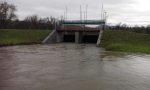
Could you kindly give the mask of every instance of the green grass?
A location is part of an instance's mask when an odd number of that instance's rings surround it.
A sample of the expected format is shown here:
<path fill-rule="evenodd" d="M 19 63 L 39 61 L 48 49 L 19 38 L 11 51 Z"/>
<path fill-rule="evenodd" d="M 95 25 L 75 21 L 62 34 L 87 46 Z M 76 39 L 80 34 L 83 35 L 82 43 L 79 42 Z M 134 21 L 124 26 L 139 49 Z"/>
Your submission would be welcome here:
<path fill-rule="evenodd" d="M 43 39 L 50 33 L 50 30 L 10 30 L 6 29 L 8 30 L 0 30 L 0 46 L 16 45 L 29 44 L 40 44 Z"/>
<path fill-rule="evenodd" d="M 115 31 L 107 30 L 109 31 L 104 31 L 102 38 L 101 45 L 103 47 L 107 49 L 105 50 L 112 51 L 116 51 L 131 52 L 137 52 L 146 53 L 150 53 L 150 35 L 146 34 L 134 33 L 135 32 L 123 31 Z"/>

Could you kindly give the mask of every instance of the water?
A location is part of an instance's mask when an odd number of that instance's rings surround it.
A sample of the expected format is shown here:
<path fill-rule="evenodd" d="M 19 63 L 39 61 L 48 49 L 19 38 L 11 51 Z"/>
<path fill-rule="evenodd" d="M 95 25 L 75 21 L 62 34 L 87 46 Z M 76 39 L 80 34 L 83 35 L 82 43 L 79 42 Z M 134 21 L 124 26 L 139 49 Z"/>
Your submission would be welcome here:
<path fill-rule="evenodd" d="M 50 45 L 38 45 L 20 46 L 4 47 L 0 48 L 0 90 L 150 90 L 150 55 L 138 54 L 131 54 L 115 52 L 107 52 L 101 48 L 95 47 L 95 45 L 85 44 L 75 45 L 77 44 L 54 44 Z"/>

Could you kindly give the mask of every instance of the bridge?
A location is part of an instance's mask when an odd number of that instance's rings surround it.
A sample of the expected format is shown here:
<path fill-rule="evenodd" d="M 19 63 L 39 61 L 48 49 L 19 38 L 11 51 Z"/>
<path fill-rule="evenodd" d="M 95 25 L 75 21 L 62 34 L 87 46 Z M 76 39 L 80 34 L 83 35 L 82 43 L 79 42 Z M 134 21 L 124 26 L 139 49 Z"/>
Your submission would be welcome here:
<path fill-rule="evenodd" d="M 87 41 L 94 37 L 95 37 L 92 41 L 96 42 L 98 46 L 99 43 L 100 45 L 100 39 L 102 35 L 102 33 L 105 28 L 105 21 L 103 20 L 70 20 L 64 21 L 66 20 L 60 20 L 60 21 L 56 23 L 55 28 L 52 32 L 52 33 L 49 34 L 48 37 L 47 36 L 43 42 L 44 43 L 59 43 L 67 41 L 74 41 L 76 43 L 84 43 L 84 41 Z M 90 27 L 94 25 L 98 25 L 95 27 Z"/>

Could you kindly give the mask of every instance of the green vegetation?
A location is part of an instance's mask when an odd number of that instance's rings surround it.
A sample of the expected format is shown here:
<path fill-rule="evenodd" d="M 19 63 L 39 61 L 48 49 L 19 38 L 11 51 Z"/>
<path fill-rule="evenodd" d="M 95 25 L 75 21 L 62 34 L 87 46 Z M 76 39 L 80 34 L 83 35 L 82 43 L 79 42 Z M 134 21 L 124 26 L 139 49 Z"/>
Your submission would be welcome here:
<path fill-rule="evenodd" d="M 146 34 L 136 33 L 135 32 L 123 31 L 119 30 L 121 31 L 116 30 L 118 31 L 112 30 L 114 31 L 109 30 L 108 31 L 104 31 L 102 38 L 101 46 L 105 48 L 106 48 L 106 50 L 112 51 L 116 51 L 131 52 L 137 52 L 146 53 L 150 53 L 150 35 Z"/>
<path fill-rule="evenodd" d="M 0 46 L 14 45 L 29 44 L 37 44 L 41 43 L 41 42 L 50 32 L 50 30 L 0 30 Z"/>

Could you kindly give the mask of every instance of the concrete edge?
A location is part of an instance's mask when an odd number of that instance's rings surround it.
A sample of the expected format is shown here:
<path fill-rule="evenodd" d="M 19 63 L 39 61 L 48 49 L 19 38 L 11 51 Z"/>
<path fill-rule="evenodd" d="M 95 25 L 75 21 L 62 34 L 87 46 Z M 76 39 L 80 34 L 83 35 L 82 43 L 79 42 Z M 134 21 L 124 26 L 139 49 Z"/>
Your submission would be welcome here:
<path fill-rule="evenodd" d="M 42 45 L 43 44 L 47 43 L 50 38 L 56 33 L 56 30 L 52 30 L 52 32 L 42 41 Z"/>
<path fill-rule="evenodd" d="M 101 43 L 101 39 L 103 32 L 103 30 L 101 30 L 98 38 L 96 46 L 97 45 L 98 47 Z"/>

